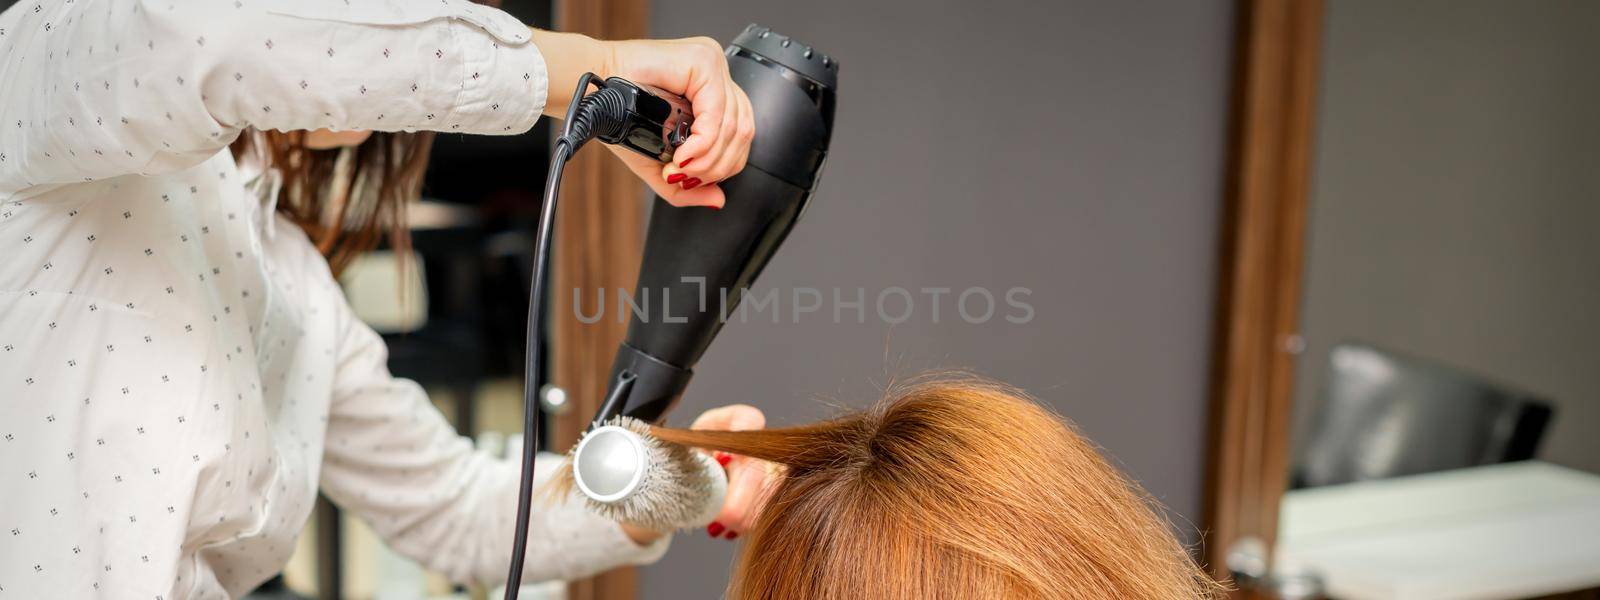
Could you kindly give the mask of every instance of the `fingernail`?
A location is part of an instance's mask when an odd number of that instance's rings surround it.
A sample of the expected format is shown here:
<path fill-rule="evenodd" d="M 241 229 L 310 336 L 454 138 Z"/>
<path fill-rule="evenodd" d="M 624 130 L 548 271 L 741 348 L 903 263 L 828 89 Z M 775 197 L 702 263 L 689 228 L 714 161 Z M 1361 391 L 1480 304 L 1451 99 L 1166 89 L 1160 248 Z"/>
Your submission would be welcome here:
<path fill-rule="evenodd" d="M 709 537 L 715 538 L 719 536 L 726 528 L 719 522 L 714 521 L 707 526 L 707 532 Z"/>
<path fill-rule="evenodd" d="M 730 541 L 735 540 L 739 535 L 737 532 L 729 531 L 725 538 Z"/>
<path fill-rule="evenodd" d="M 683 180 L 688 176 L 682 173 L 674 173 L 666 177 L 666 182 L 669 184 L 675 184 Z"/>
<path fill-rule="evenodd" d="M 721 465 L 725 467 L 731 462 L 731 455 L 723 452 L 716 452 L 714 455 L 715 460 Z"/>
<path fill-rule="evenodd" d="M 698 178 L 690 177 L 682 183 L 683 189 L 692 189 L 698 186 L 703 182 Z"/>
<path fill-rule="evenodd" d="M 685 159 L 678 164 L 679 168 L 685 168 L 694 160 L 694 156 L 689 158 Z"/>

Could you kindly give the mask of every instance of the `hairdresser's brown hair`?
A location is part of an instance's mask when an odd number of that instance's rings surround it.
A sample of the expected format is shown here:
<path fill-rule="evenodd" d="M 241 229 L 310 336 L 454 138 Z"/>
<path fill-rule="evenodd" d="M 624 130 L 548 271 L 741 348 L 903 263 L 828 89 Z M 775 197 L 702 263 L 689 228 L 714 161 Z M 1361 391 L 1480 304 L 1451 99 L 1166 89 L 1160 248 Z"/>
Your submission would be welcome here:
<path fill-rule="evenodd" d="M 1054 599 L 1098 598 L 1145 599 L 1211 598 L 1222 588 L 1195 565 L 1145 492 L 1117 472 L 1072 426 L 1010 387 L 972 377 L 939 376 L 892 388 L 884 400 L 866 411 L 811 425 L 756 431 L 724 432 L 654 428 L 654 434 L 665 441 L 763 459 L 785 466 L 738 559 L 727 597 L 737 600 L 976 599 L 1001 598 Z"/>
<path fill-rule="evenodd" d="M 282 178 L 276 209 L 304 230 L 328 262 L 336 277 L 357 255 L 375 248 L 385 237 L 402 258 L 411 245 L 406 220 L 406 205 L 419 196 L 433 140 L 433 132 L 375 132 L 365 141 L 351 149 L 314 150 L 303 145 L 305 132 L 250 131 L 240 136 L 231 147 L 236 158 L 254 152 L 264 163 L 262 169 L 276 169 Z M 337 169 L 340 153 L 348 151 L 353 153 L 346 170 Z"/>

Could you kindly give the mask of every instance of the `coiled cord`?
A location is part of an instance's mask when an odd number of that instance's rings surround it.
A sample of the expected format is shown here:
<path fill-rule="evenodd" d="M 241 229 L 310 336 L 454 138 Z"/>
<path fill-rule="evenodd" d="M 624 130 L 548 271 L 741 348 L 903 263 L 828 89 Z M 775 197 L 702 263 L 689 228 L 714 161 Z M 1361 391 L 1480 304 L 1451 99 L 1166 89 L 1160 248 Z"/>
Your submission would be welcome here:
<path fill-rule="evenodd" d="M 535 262 L 530 293 L 525 348 L 524 429 L 520 486 L 513 547 L 504 596 L 505 600 L 517 600 L 520 590 L 527 539 L 534 482 L 539 429 L 538 392 L 543 380 L 543 359 L 539 352 L 545 322 L 542 301 L 546 294 L 551 240 L 562 174 L 567 161 L 583 144 L 596 137 L 619 135 L 626 122 L 626 102 L 619 91 L 602 86 L 595 94 L 583 95 L 597 78 L 590 72 L 581 77 L 566 114 L 565 128 L 554 144 L 543 200 L 535 248 Z"/>
<path fill-rule="evenodd" d="M 569 111 L 571 116 L 558 143 L 565 142 L 573 153 L 586 142 L 596 137 L 609 136 L 614 137 L 620 135 L 627 119 L 626 108 L 626 100 L 618 90 L 611 88 L 604 88 L 579 100 L 575 108 Z"/>

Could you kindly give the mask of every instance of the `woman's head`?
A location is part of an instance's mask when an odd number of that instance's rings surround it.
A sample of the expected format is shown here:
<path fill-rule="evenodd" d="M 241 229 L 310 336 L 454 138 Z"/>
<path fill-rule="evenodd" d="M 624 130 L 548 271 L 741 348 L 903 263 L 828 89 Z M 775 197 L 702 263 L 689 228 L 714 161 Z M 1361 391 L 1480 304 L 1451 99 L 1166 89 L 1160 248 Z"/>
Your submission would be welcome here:
<path fill-rule="evenodd" d="M 980 379 L 941 377 L 899 386 L 873 408 L 839 419 L 793 428 L 735 432 L 695 431 L 658 428 L 654 434 L 667 441 L 750 456 L 786 466 L 746 543 L 731 583 L 730 599 L 980 598 L 1191 598 L 1212 596 L 1218 588 L 1193 562 L 1141 490 L 1121 476 L 1069 425 L 1013 389 Z"/>

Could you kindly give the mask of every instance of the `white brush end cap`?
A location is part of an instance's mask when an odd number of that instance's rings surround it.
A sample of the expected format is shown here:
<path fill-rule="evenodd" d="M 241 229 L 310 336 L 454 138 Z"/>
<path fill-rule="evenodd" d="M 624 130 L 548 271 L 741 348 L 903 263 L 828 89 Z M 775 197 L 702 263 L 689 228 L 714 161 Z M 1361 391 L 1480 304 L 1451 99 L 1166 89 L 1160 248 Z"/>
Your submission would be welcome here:
<path fill-rule="evenodd" d="M 581 491 L 589 498 L 601 503 L 611 503 L 623 500 L 637 490 L 642 481 L 649 462 L 645 442 L 639 435 L 625 428 L 614 425 L 606 425 L 596 429 L 581 440 L 575 452 L 574 465 L 574 480 Z"/>
<path fill-rule="evenodd" d="M 657 440 L 645 433 L 644 426 L 622 419 L 621 424 L 599 427 L 585 435 L 572 454 L 573 482 L 596 512 L 619 521 L 662 531 L 703 526 L 716 518 L 727 494 L 727 476 L 720 464 L 707 454 Z"/>

